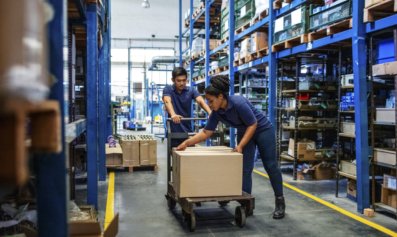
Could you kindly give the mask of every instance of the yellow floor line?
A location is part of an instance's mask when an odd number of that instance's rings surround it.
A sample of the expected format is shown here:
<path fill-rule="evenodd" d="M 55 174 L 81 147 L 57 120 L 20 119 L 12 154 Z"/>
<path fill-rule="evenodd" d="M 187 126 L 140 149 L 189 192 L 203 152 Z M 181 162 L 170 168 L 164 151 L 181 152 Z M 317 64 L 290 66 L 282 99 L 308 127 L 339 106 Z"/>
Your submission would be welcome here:
<path fill-rule="evenodd" d="M 115 173 L 110 171 L 109 176 L 108 192 L 106 208 L 105 221 L 105 228 L 106 230 L 108 226 L 113 219 L 114 217 L 114 181 Z"/>
<path fill-rule="evenodd" d="M 314 196 L 299 189 L 288 184 L 284 183 L 283 184 L 284 186 L 289 188 L 316 201 L 320 202 L 320 203 L 333 209 L 356 220 L 361 222 L 374 228 L 391 236 L 395 236 L 397 237 L 397 233 L 390 230 L 386 228 L 367 220 L 354 214 L 336 206 L 332 204 Z M 254 172 L 263 176 L 269 179 L 268 175 L 265 174 L 256 170 L 254 170 Z"/>
<path fill-rule="evenodd" d="M 201 146 L 197 144 L 194 146 L 200 147 L 201 147 Z"/>

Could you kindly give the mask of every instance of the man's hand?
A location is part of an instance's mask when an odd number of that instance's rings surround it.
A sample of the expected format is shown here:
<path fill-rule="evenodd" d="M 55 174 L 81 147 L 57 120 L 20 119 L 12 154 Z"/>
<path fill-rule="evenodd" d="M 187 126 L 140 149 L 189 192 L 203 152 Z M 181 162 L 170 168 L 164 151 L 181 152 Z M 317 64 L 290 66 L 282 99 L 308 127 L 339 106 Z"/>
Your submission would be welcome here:
<path fill-rule="evenodd" d="M 175 115 L 171 116 L 172 121 L 177 124 L 179 124 L 180 123 L 180 119 L 184 117 L 179 115 L 178 115 Z"/>
<path fill-rule="evenodd" d="M 240 147 L 239 145 L 235 147 L 232 151 L 233 152 L 237 152 L 242 154 L 242 147 Z"/>
<path fill-rule="evenodd" d="M 186 142 L 183 142 L 183 143 L 179 145 L 176 149 L 178 151 L 184 151 L 187 147 L 187 146 Z"/>

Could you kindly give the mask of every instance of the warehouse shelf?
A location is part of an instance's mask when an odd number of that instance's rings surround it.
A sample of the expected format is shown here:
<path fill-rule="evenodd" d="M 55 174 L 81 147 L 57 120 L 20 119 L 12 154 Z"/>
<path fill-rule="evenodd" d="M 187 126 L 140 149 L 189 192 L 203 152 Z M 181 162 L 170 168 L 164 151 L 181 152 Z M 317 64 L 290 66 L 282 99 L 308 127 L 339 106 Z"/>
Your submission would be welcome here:
<path fill-rule="evenodd" d="M 270 57 L 267 56 L 260 58 L 248 63 L 242 65 L 237 67 L 234 67 L 234 72 L 240 72 L 251 68 L 257 66 L 261 65 L 268 62 L 269 58 Z"/>
<path fill-rule="evenodd" d="M 310 0 L 294 0 L 288 5 L 280 9 L 276 10 L 276 16 L 277 18 L 289 13 L 292 11 L 297 9 L 300 5 L 305 4 L 310 2 Z M 269 3 L 272 4 L 272 2 Z"/>
<path fill-rule="evenodd" d="M 375 208 L 376 207 L 377 207 L 385 209 L 390 212 L 395 213 L 397 213 L 397 209 L 382 203 L 375 203 L 373 204 Z"/>
<path fill-rule="evenodd" d="M 350 113 L 354 114 L 356 112 L 354 111 L 338 111 L 341 113 Z"/>
<path fill-rule="evenodd" d="M 332 35 L 316 40 L 311 43 L 307 43 L 282 51 L 275 53 L 276 54 L 276 58 L 282 58 L 287 57 L 300 53 L 305 52 L 316 49 L 342 41 L 347 40 L 352 38 L 353 34 L 353 29 L 351 29 L 346 31 Z"/>
<path fill-rule="evenodd" d="M 244 37 L 253 33 L 257 31 L 261 28 L 265 27 L 266 24 L 269 23 L 269 16 L 266 17 L 255 24 L 251 26 L 247 29 L 240 33 L 235 36 L 235 41 L 237 42 L 244 39 Z"/>
<path fill-rule="evenodd" d="M 377 162 L 373 161 L 373 164 L 380 166 L 389 168 L 394 169 L 396 169 L 396 165 L 386 164 L 387 163 Z"/>
<path fill-rule="evenodd" d="M 355 176 L 351 174 L 346 173 L 341 171 L 338 171 L 338 173 L 340 176 L 344 176 L 344 177 L 352 179 L 357 180 L 357 176 Z"/>
<path fill-rule="evenodd" d="M 356 138 L 356 136 L 352 134 L 344 133 L 339 133 L 339 136 L 345 137 Z"/>
<path fill-rule="evenodd" d="M 337 90 L 298 90 L 298 93 L 317 93 L 332 92 L 337 92 Z M 288 93 L 294 93 L 297 91 L 294 89 L 290 90 L 284 90 L 281 92 L 285 94 Z"/>
<path fill-rule="evenodd" d="M 376 22 L 371 22 L 366 24 L 366 33 L 371 33 L 393 27 L 397 26 L 397 14 L 391 16 L 375 21 Z"/>
<path fill-rule="evenodd" d="M 377 125 L 383 125 L 390 126 L 394 126 L 397 124 L 394 122 L 380 122 L 374 121 L 374 124 Z"/>
<path fill-rule="evenodd" d="M 354 89 L 355 95 L 363 100 L 367 95 L 367 84 L 362 81 L 366 79 L 367 64 L 365 52 L 367 33 L 376 31 L 397 25 L 397 14 L 389 17 L 376 21 L 372 23 L 364 24 L 362 20 L 355 21 L 351 29 L 316 40 L 283 50 L 279 52 L 269 52 L 268 56 L 250 62 L 237 67 L 229 66 L 231 83 L 232 88 L 237 86 L 234 83 L 234 73 L 241 75 L 253 68 L 261 68 L 261 66 L 267 64 L 269 68 L 268 112 L 270 121 L 276 125 L 276 115 L 282 112 L 278 101 L 277 96 L 282 96 L 288 99 L 290 94 L 301 93 L 306 93 L 305 91 L 290 90 L 289 92 L 285 92 L 277 91 L 276 86 L 279 82 L 273 78 L 277 78 L 277 63 L 286 62 L 294 57 L 297 58 L 304 58 L 308 57 L 308 53 L 319 53 L 339 51 L 346 51 L 346 46 L 350 48 L 352 53 L 351 61 L 357 62 L 352 65 L 352 71 L 356 72 L 354 76 L 354 86 L 340 88 L 343 90 Z M 263 19 L 239 34 L 235 35 L 231 32 L 227 41 L 205 55 L 209 60 L 203 59 L 208 74 L 209 69 L 208 65 L 210 56 L 229 46 L 229 55 L 234 55 L 234 49 L 235 43 L 248 36 L 262 27 L 268 27 L 269 35 L 269 49 L 272 48 L 274 25 L 276 18 L 288 14 L 297 9 L 301 6 L 310 4 L 315 2 L 308 0 L 294 0 L 287 6 L 280 9 L 273 9 L 273 2 L 270 1 L 269 15 Z M 358 173 L 363 177 L 368 176 L 366 165 L 367 161 L 362 159 L 368 155 L 369 147 L 366 141 L 368 134 L 357 133 L 357 138 L 355 135 L 340 133 L 340 137 L 346 136 L 349 138 L 356 138 L 357 142 L 356 147 L 357 170 L 362 170 Z M 342 114 L 351 114 L 356 116 L 356 126 L 360 127 L 364 126 L 369 122 L 366 113 L 367 108 L 361 108 L 357 103 L 355 111 L 338 111 L 338 109 L 333 110 L 340 116 Z M 361 187 L 363 191 L 357 198 L 359 213 L 369 206 L 369 187 Z M 353 0 L 352 7 L 353 11 L 352 19 L 363 19 L 364 1 Z M 328 91 L 314 90 L 316 91 L 307 91 L 307 93 L 338 93 L 338 90 Z M 234 15 L 231 14 L 229 22 L 229 29 L 234 29 Z M 234 11 L 234 1 L 229 1 L 230 12 Z M 194 83 L 209 83 L 209 77 L 204 81 Z M 207 26 L 206 33 L 208 36 L 209 22 L 205 22 Z M 284 75 L 288 77 L 295 77 L 295 75 L 290 75 L 286 73 Z M 240 94 L 241 90 L 244 86 L 239 86 Z M 353 35 L 355 38 L 353 42 Z"/>
<path fill-rule="evenodd" d="M 352 85 L 348 86 L 342 86 L 341 89 L 354 89 L 354 86 Z"/>
<path fill-rule="evenodd" d="M 293 127 L 283 127 L 283 129 L 290 130 L 297 130 L 301 131 L 306 130 L 333 130 L 337 129 L 334 127 L 330 128 L 332 127 L 328 128 L 317 128 L 319 127 L 311 128 L 300 128 L 296 129 Z"/>
<path fill-rule="evenodd" d="M 254 88 L 258 89 L 265 88 L 269 88 L 266 86 L 243 86 L 240 88 L 245 89 L 247 88 L 251 88 L 256 89 Z"/>
<path fill-rule="evenodd" d="M 280 110 L 291 111 L 296 111 L 294 110 L 303 111 L 336 111 L 339 109 L 334 108 L 336 109 L 324 109 L 320 108 L 312 109 L 303 109 L 287 108 L 279 108 Z"/>

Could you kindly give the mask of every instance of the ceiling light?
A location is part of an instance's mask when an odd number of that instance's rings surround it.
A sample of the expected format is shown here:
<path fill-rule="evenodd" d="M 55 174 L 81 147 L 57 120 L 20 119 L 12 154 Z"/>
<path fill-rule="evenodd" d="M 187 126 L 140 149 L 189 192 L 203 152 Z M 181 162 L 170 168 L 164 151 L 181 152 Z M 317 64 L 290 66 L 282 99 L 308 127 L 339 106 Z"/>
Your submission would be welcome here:
<path fill-rule="evenodd" d="M 148 0 L 143 0 L 142 4 L 142 8 L 150 8 L 150 2 L 149 4 Z"/>

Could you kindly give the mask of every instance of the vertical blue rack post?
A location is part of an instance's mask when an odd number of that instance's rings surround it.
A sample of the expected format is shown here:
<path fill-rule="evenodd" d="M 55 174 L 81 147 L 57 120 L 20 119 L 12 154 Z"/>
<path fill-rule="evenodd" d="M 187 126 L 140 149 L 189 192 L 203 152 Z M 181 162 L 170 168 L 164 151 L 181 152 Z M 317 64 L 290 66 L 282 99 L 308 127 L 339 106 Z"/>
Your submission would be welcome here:
<path fill-rule="evenodd" d="M 112 135 L 112 121 L 110 108 L 111 100 L 111 85 L 110 87 L 111 79 L 111 59 L 110 61 L 111 53 L 110 41 L 111 37 L 111 0 L 107 0 L 108 24 L 107 28 L 107 32 L 105 34 L 107 44 L 104 44 L 105 50 L 105 83 L 107 102 L 106 104 L 107 108 L 106 116 L 107 116 L 106 128 L 107 132 L 107 136 Z"/>
<path fill-rule="evenodd" d="M 210 83 L 210 78 L 208 74 L 209 72 L 209 67 L 210 57 L 209 59 L 210 51 L 209 45 L 210 37 L 210 16 L 209 12 L 210 6 L 210 1 L 208 0 L 206 0 L 205 5 L 205 49 L 205 79 L 206 77 L 205 85 L 205 89 Z M 207 139 L 206 144 L 208 146 L 212 145 L 211 144 L 211 140 L 209 139 Z"/>
<path fill-rule="evenodd" d="M 182 55 L 182 37 L 183 39 L 182 30 L 182 0 L 179 0 L 179 55 L 180 53 L 179 58 L 179 67 L 181 67 L 183 66 Z"/>
<path fill-rule="evenodd" d="M 107 102 L 105 95 L 105 69 L 106 65 L 105 64 L 106 50 L 104 46 L 107 44 L 107 40 L 105 36 L 103 36 L 104 42 L 103 47 L 99 51 L 99 63 L 98 86 L 98 147 L 99 169 L 99 181 L 106 181 L 106 167 L 105 150 L 106 138 L 105 140 L 106 130 L 106 110 L 107 104 L 104 103 Z"/>
<path fill-rule="evenodd" d="M 367 97 L 367 73 L 366 66 L 367 68 L 366 43 L 366 32 L 365 25 L 362 20 L 363 18 L 363 12 L 365 1 L 354 1 L 353 6 L 353 17 L 354 21 L 353 26 L 353 35 L 352 39 L 353 61 L 354 87 L 354 94 L 356 137 L 356 154 L 357 176 L 357 211 L 363 213 L 364 209 L 370 207 L 369 192 L 369 159 L 368 136 L 368 120 Z"/>
<path fill-rule="evenodd" d="M 269 121 L 274 125 L 272 126 L 276 126 L 276 107 L 277 95 L 276 91 L 277 79 L 276 75 L 277 69 L 277 64 L 276 53 L 271 52 L 271 46 L 273 43 L 273 35 L 274 27 L 273 23 L 276 19 L 276 10 L 273 9 L 273 4 L 269 4 L 269 25 L 268 32 L 269 38 L 268 42 L 269 42 L 268 46 L 269 52 L 269 59 L 268 63 L 269 69 L 269 82 L 268 86 L 269 88 L 268 93 L 269 91 L 268 98 L 268 111 Z"/>
<path fill-rule="evenodd" d="M 67 8 L 65 0 L 50 0 L 49 2 L 52 6 L 54 10 L 54 17 L 48 25 L 49 41 L 49 72 L 57 79 L 55 84 L 51 88 L 50 99 L 58 101 L 60 106 L 62 139 L 62 150 L 59 154 L 43 155 L 39 155 L 34 158 L 34 167 L 36 175 L 36 194 L 38 217 L 38 221 L 37 226 L 39 231 L 37 236 L 44 237 L 51 237 L 55 236 L 64 237 L 68 237 L 68 209 L 67 204 L 68 200 L 67 189 L 67 176 L 65 150 L 65 113 L 64 109 L 63 64 L 64 66 L 63 58 L 64 36 L 67 36 L 64 18 Z"/>
<path fill-rule="evenodd" d="M 97 115 L 98 113 L 97 104 L 98 100 L 97 89 L 98 67 L 97 57 L 98 53 L 97 40 L 97 30 L 98 26 L 97 17 L 97 4 L 88 4 L 87 7 L 87 80 L 87 144 L 87 205 L 94 205 L 97 210 L 98 208 L 98 173 L 97 168 L 98 146 L 98 119 Z"/>
<path fill-rule="evenodd" d="M 229 3 L 229 77 L 231 84 L 230 95 L 234 95 L 234 69 L 233 65 L 234 53 L 234 47 L 235 43 L 234 38 L 235 24 L 234 3 L 235 2 L 230 0 Z M 235 147 L 235 128 L 230 128 L 230 147 L 233 148 Z"/>

